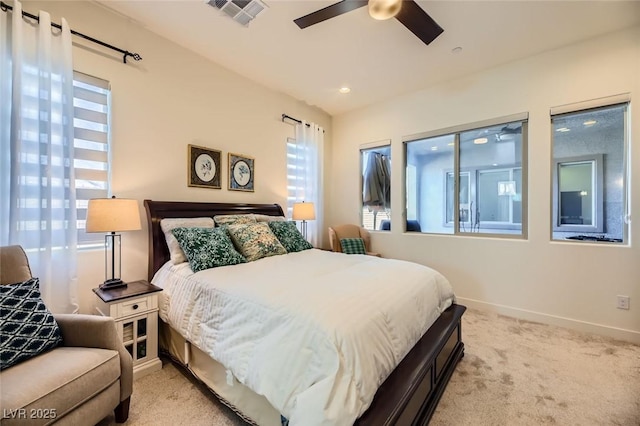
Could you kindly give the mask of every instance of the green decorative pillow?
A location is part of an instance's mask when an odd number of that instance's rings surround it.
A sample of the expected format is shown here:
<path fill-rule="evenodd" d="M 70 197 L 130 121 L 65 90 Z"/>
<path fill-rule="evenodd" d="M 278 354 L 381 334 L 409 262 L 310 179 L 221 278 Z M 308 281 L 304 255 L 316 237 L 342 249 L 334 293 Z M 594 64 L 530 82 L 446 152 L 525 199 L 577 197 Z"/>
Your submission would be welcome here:
<path fill-rule="evenodd" d="M 171 231 L 176 238 L 186 256 L 193 273 L 206 269 L 242 263 L 246 263 L 246 259 L 241 254 L 237 252 L 228 234 L 226 226 L 215 228 L 175 228 Z"/>
<path fill-rule="evenodd" d="M 240 225 L 229 225 L 228 230 L 234 244 L 237 248 L 248 261 L 253 261 L 261 258 L 275 255 L 286 254 L 287 250 L 282 245 L 275 236 L 266 222 L 259 222 L 259 223 Z"/>
<path fill-rule="evenodd" d="M 181 227 L 188 228 L 196 227 L 201 228 L 214 228 L 214 220 L 210 217 L 203 217 L 199 218 L 166 218 L 161 220 L 160 224 L 161 228 L 165 235 L 165 239 L 169 250 L 171 261 L 176 265 L 188 261 L 178 242 L 171 232 L 173 229 Z"/>
<path fill-rule="evenodd" d="M 58 325 L 53 316 L 43 303 L 40 295 L 38 278 L 32 278 L 24 282 L 11 285 L 0 285 L 0 371 L 54 348 L 62 342 L 62 336 Z"/>
<path fill-rule="evenodd" d="M 233 225 L 246 224 L 257 223 L 256 218 L 251 214 L 247 214 L 245 215 L 217 215 L 213 217 L 214 221 L 217 226 L 228 225 Z"/>
<path fill-rule="evenodd" d="M 346 238 L 340 239 L 341 247 L 343 253 L 348 254 L 366 254 L 364 242 L 363 238 Z"/>
<path fill-rule="evenodd" d="M 285 222 L 279 221 L 274 221 L 268 223 L 271 230 L 280 242 L 289 253 L 293 252 L 297 252 L 313 248 L 313 247 L 302 235 L 299 231 L 296 225 L 296 222 L 290 221 Z"/>

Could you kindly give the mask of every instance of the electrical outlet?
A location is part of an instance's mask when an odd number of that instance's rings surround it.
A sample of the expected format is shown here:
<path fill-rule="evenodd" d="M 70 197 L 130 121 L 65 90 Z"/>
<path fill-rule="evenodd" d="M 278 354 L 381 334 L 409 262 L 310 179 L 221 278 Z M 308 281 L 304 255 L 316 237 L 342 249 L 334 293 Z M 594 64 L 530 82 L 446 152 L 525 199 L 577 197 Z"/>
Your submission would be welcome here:
<path fill-rule="evenodd" d="M 629 310 L 630 308 L 630 297 L 628 296 L 618 295 L 617 298 L 617 307 L 618 309 Z"/>

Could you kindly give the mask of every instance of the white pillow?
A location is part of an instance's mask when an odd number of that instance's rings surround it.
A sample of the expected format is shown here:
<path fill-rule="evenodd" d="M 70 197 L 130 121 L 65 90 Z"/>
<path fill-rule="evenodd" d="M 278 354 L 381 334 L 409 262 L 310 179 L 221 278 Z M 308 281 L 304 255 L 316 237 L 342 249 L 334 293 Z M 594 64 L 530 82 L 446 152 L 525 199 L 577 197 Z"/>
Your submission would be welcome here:
<path fill-rule="evenodd" d="M 173 264 L 179 264 L 187 261 L 187 259 L 177 240 L 171 231 L 175 228 L 184 227 L 189 228 L 193 227 L 204 228 L 214 228 L 214 220 L 210 217 L 202 217 L 200 218 L 166 218 L 161 220 L 160 224 L 161 228 L 165 235 L 165 239 L 170 253 L 170 258 Z"/>

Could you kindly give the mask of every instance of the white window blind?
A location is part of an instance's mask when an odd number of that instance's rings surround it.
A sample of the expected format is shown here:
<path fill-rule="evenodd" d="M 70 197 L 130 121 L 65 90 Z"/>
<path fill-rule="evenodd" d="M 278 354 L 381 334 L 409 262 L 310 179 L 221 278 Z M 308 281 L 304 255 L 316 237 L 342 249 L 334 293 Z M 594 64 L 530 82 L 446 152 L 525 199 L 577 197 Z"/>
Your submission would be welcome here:
<path fill-rule="evenodd" d="M 295 138 L 287 138 L 287 207 L 286 216 L 291 218 L 293 209 L 293 204 L 299 199 L 304 199 L 304 167 L 306 159 L 305 156 L 305 148 L 303 145 L 297 144 Z"/>
<path fill-rule="evenodd" d="M 85 228 L 88 200 L 92 198 L 106 198 L 109 194 L 109 159 L 110 85 L 107 81 L 74 71 L 74 159 L 78 238 L 78 245 L 86 245 L 104 242 L 104 236 L 100 234 L 86 233 Z"/>

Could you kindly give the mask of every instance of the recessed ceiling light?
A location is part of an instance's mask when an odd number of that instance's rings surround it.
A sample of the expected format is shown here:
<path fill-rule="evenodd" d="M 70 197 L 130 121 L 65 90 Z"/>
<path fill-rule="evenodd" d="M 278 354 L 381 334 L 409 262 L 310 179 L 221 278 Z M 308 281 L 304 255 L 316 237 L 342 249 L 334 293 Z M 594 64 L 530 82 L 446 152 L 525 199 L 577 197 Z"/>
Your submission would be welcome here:
<path fill-rule="evenodd" d="M 497 163 L 493 163 L 492 165 L 493 167 L 497 167 L 499 165 Z"/>
<path fill-rule="evenodd" d="M 571 129 L 564 127 L 562 127 L 555 130 L 558 132 L 569 132 L 570 130 Z"/>
<path fill-rule="evenodd" d="M 345 86 L 346 87 L 341 87 L 339 90 L 340 93 L 345 94 L 350 93 L 351 89 L 350 88 Z"/>
<path fill-rule="evenodd" d="M 582 123 L 584 124 L 582 125 L 587 126 L 591 126 L 597 123 L 597 121 L 595 120 L 588 120 Z"/>
<path fill-rule="evenodd" d="M 461 49 L 463 48 L 458 46 L 458 47 L 453 48 L 451 51 L 453 54 L 457 54 L 461 53 L 463 49 Z"/>
<path fill-rule="evenodd" d="M 451 142 L 446 145 L 450 146 L 454 146 L 455 145 L 454 142 Z"/>
<path fill-rule="evenodd" d="M 438 149 L 438 147 L 436 146 L 432 146 L 431 149 L 431 151 L 437 151 Z"/>
<path fill-rule="evenodd" d="M 482 138 L 477 138 L 473 140 L 474 144 L 484 144 L 488 142 L 488 139 L 484 137 Z"/>

